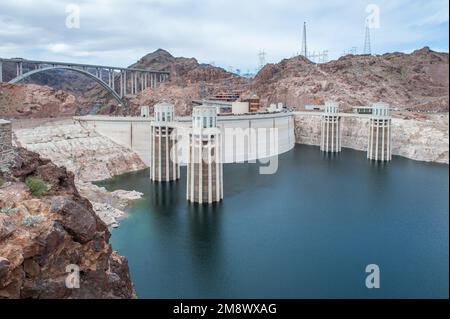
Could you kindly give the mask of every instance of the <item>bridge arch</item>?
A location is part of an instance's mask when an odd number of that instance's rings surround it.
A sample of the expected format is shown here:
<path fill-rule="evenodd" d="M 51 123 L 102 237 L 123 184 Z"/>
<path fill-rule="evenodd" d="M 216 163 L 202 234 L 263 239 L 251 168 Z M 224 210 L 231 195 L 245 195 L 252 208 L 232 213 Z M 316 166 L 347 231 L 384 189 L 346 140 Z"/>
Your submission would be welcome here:
<path fill-rule="evenodd" d="M 90 73 L 84 70 L 81 70 L 76 68 L 65 66 L 57 66 L 53 67 L 50 67 L 42 68 L 30 71 L 19 76 L 8 82 L 11 83 L 18 83 L 28 77 L 34 74 L 47 71 L 56 70 L 68 70 L 80 73 L 81 74 L 85 75 L 92 79 L 98 83 L 109 92 L 113 95 L 113 96 L 119 103 L 123 105 L 123 102 L 120 96 L 105 82 L 101 79 Z"/>

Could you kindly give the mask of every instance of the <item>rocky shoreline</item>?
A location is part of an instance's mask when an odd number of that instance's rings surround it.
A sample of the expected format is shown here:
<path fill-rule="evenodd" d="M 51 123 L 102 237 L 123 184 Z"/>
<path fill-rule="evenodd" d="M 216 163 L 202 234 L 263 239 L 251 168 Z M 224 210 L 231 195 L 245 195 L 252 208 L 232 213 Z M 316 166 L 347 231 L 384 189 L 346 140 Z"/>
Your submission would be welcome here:
<path fill-rule="evenodd" d="M 147 168 L 138 155 L 92 130 L 85 128 L 71 119 L 52 120 L 47 123 L 42 120 L 33 125 L 34 121 L 23 121 L 15 122 L 13 126 L 13 140 L 15 145 L 33 151 L 50 160 L 59 166 L 63 166 L 75 174 L 75 184 L 80 194 L 91 202 L 96 213 L 108 227 L 118 227 L 120 219 L 126 215 L 124 209 L 133 201 L 141 198 L 142 194 L 135 191 L 118 190 L 113 192 L 108 192 L 105 188 L 96 186 L 92 182 L 106 179 L 132 171 L 140 170 Z"/>
<path fill-rule="evenodd" d="M 0 187 L 0 298 L 14 299 L 21 298 L 45 299 L 76 298 L 88 299 L 107 298 L 133 298 L 135 294 L 130 277 L 127 260 L 113 251 L 109 242 L 110 234 L 108 228 L 94 211 L 90 202 L 79 194 L 75 185 L 73 173 L 23 148 L 16 148 L 17 155 L 10 170 L 0 173 L 1 182 Z M 45 185 L 45 189 L 38 189 L 29 182 L 30 178 L 39 181 L 40 185 Z"/>
<path fill-rule="evenodd" d="M 402 113 L 400 114 L 394 114 L 392 121 L 392 154 L 419 161 L 431 162 L 449 164 L 449 113 L 440 114 Z M 342 146 L 348 148 L 362 151 L 366 151 L 367 147 L 369 121 L 368 118 L 358 117 L 342 117 Z M 310 145 L 320 145 L 321 127 L 321 118 L 319 113 L 315 115 L 311 113 L 299 112 L 295 114 L 295 127 L 296 143 Z"/>

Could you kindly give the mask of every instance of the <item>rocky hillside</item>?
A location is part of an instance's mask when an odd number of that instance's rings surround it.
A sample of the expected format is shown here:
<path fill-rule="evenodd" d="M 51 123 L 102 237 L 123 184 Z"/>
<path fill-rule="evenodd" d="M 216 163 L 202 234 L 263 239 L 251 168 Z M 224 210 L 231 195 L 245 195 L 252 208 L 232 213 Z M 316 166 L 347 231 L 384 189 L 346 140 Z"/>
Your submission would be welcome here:
<path fill-rule="evenodd" d="M 48 84 L 58 89 L 51 94 L 58 95 L 61 88 L 75 105 L 63 110 L 54 107 L 41 111 L 42 107 L 38 107 L 41 93 L 32 94 L 38 88 L 34 86 L 17 88 L 3 85 L 0 94 L 0 110 L 6 109 L 15 116 L 58 116 L 63 112 L 73 111 L 77 114 L 93 113 L 123 115 L 138 115 L 140 105 L 153 105 L 163 100 L 174 103 L 178 114 L 183 115 L 190 114 L 193 99 L 198 99 L 222 91 L 234 89 L 243 91 L 246 96 L 255 93 L 261 97 L 264 105 L 281 102 L 297 110 L 303 109 L 305 104 L 321 104 L 328 99 L 336 99 L 347 111 L 352 106 L 365 105 L 382 100 L 401 110 L 435 112 L 448 112 L 449 92 L 449 54 L 433 52 L 427 47 L 409 54 L 397 53 L 389 53 L 379 56 L 348 55 L 324 64 L 315 64 L 302 57 L 286 59 L 276 64 L 268 64 L 251 80 L 230 73 L 221 68 L 199 63 L 195 58 L 174 57 L 165 50 L 160 49 L 143 57 L 130 67 L 171 71 L 171 81 L 153 89 L 149 88 L 133 97 L 129 96 L 125 98 L 125 106 L 120 107 L 103 88 L 94 83 L 88 84 L 78 79 L 72 79 L 73 75 L 66 74 L 71 83 L 62 82 L 58 85 L 56 74 L 40 75 L 41 78 L 33 79 L 34 83 Z M 12 106 L 7 105 L 11 100 L 8 96 L 22 96 L 14 91 L 23 92 L 27 87 L 30 92 L 25 95 L 33 97 L 27 99 L 25 103 L 17 102 Z M 22 111 L 13 113 L 15 107 Z"/>
<path fill-rule="evenodd" d="M 102 108 L 108 113 L 116 108 L 118 104 L 109 94 L 100 87 L 96 93 L 92 90 L 87 90 L 83 93 L 77 92 L 70 92 L 70 90 L 57 89 L 46 85 L 19 83 L 20 84 L 0 83 L 0 117 L 5 118 L 37 118 L 60 117 L 79 115 L 85 115 Z"/>
<path fill-rule="evenodd" d="M 449 94 L 449 60 L 448 53 L 436 53 L 427 48 L 423 48 L 410 54 L 396 53 L 390 53 L 379 56 L 348 55 L 324 64 L 315 64 L 302 57 L 298 57 L 284 60 L 277 64 L 268 64 L 259 72 L 251 84 L 251 91 L 258 93 L 265 103 L 283 102 L 288 105 L 297 109 L 303 109 L 305 104 L 317 104 L 322 103 L 327 99 L 334 99 L 340 102 L 341 106 L 348 109 L 352 106 L 365 105 L 382 100 L 402 110 L 417 111 L 448 112 Z"/>
<path fill-rule="evenodd" d="M 131 67 L 143 69 L 150 69 L 162 71 L 171 71 L 171 81 L 178 85 L 183 86 L 204 81 L 208 83 L 219 83 L 225 79 L 229 78 L 240 79 L 240 77 L 221 68 L 206 64 L 199 64 L 195 58 L 174 57 L 168 52 L 162 49 L 159 49 L 143 57 L 136 63 L 130 66 Z"/>
<path fill-rule="evenodd" d="M 126 259 L 113 252 L 109 242 L 110 234 L 107 227 L 96 215 L 89 201 L 79 195 L 74 183 L 74 175 L 64 168 L 58 167 L 49 160 L 42 159 L 35 153 L 19 148 L 17 160 L 9 173 L 0 173 L 1 182 L 0 187 L 0 298 L 133 298 L 133 291 Z M 78 265 L 80 272 L 80 284 L 78 289 L 70 289 L 66 287 L 68 265 Z M 30 175 L 45 182 L 45 192 L 38 193 L 36 188 L 25 182 Z"/>
<path fill-rule="evenodd" d="M 378 56 L 348 55 L 324 64 L 315 64 L 300 56 L 284 60 L 277 64 L 268 64 L 251 81 L 227 73 L 221 69 L 199 65 L 195 59 L 175 58 L 163 50 L 159 50 L 142 58 L 135 66 L 153 68 L 172 71 L 173 81 L 154 90 L 147 90 L 135 97 L 128 100 L 129 114 L 138 114 L 140 105 L 152 105 L 165 99 L 175 104 L 178 113 L 182 115 L 189 114 L 192 107 L 191 100 L 200 98 L 199 92 L 202 80 L 210 83 L 208 94 L 229 89 L 242 89 L 245 95 L 256 93 L 262 98 L 263 105 L 280 102 L 298 110 L 304 109 L 305 104 L 323 104 L 326 99 L 338 100 L 344 109 L 349 110 L 352 106 L 365 105 L 378 101 L 384 101 L 401 110 L 433 112 L 448 112 L 449 92 L 449 65 L 448 54 L 434 52 L 426 47 L 410 54 L 390 53 Z M 223 80 L 227 77 L 231 80 Z"/>
<path fill-rule="evenodd" d="M 119 145 L 99 134 L 93 130 L 84 128 L 78 123 L 69 120 L 56 123 L 31 128 L 19 129 L 14 129 L 13 135 L 15 144 L 37 153 L 44 157 L 52 160 L 55 164 L 66 167 L 69 170 L 74 173 L 77 178 L 83 181 L 96 181 L 106 179 L 132 171 L 140 170 L 146 168 L 139 156 L 128 149 Z"/>
<path fill-rule="evenodd" d="M 90 129 L 85 128 L 72 120 L 55 121 L 36 126 L 31 125 L 33 121 L 25 121 L 15 122 L 13 136 L 14 144 L 25 148 L 51 160 L 58 166 L 63 166 L 75 174 L 75 184 L 80 194 L 90 200 L 97 215 L 109 226 L 118 228 L 120 219 L 125 216 L 124 208 L 132 201 L 140 198 L 142 194 L 134 191 L 117 190 L 113 192 L 107 192 L 104 188 L 96 186 L 89 182 L 106 179 L 132 171 L 144 169 L 147 167 L 136 153 L 115 143 L 111 140 Z"/>
<path fill-rule="evenodd" d="M 52 95 L 58 99 L 61 99 L 62 92 L 69 97 L 72 105 L 71 110 L 64 110 L 64 115 L 83 115 L 98 111 L 102 106 L 107 110 L 114 110 L 118 103 L 109 92 L 103 89 L 100 84 L 80 73 L 68 70 L 60 70 L 56 69 L 31 75 L 16 85 L 3 83 L 0 83 L 0 115 L 2 115 L 2 108 L 10 108 L 6 103 L 9 96 L 14 96 L 20 99 L 14 103 L 24 112 L 16 112 L 13 116 L 16 118 L 27 118 L 31 113 L 34 118 L 39 117 L 57 117 L 62 113 L 58 108 L 52 107 L 46 109 L 38 106 L 44 102 Z M 6 82 L 12 79 L 16 76 L 16 67 L 14 63 L 7 62 L 3 64 L 3 78 Z M 24 59 L 24 73 L 35 66 L 27 64 Z M 52 101 L 46 101 L 51 106 L 52 106 Z"/>
<path fill-rule="evenodd" d="M 193 99 L 199 99 L 229 88 L 239 89 L 248 85 L 249 80 L 220 68 L 207 64 L 201 64 L 194 58 L 174 57 L 168 52 L 162 49 L 158 50 L 143 57 L 136 63 L 130 66 L 134 68 L 158 70 L 171 72 L 170 81 L 161 85 L 154 89 L 149 88 L 133 97 L 130 96 L 126 98 L 126 107 L 110 110 L 102 109 L 100 113 L 104 114 L 108 113 L 119 115 L 136 115 L 140 114 L 140 106 L 145 105 L 152 106 L 157 103 L 164 100 L 175 105 L 177 114 L 182 115 L 188 115 L 191 111 Z"/>
<path fill-rule="evenodd" d="M 77 109 L 76 99 L 73 95 L 61 90 L 57 90 L 50 87 L 31 84 L 18 84 L 0 83 L 0 117 L 9 118 L 45 117 L 49 115 L 60 116 L 66 116 L 75 114 Z"/>
<path fill-rule="evenodd" d="M 401 114 L 397 114 L 392 120 L 392 138 L 391 142 L 392 154 L 401 156 L 415 160 L 449 164 L 449 118 L 448 114 L 413 114 L 409 111 L 407 115 Z M 369 120 L 367 117 L 345 116 L 341 118 L 342 140 L 342 146 L 366 152 L 367 147 Z M 301 144 L 314 145 L 320 145 L 321 129 L 321 119 L 320 114 L 315 114 L 303 112 L 297 112 L 295 115 L 295 128 L 296 142 Z"/>

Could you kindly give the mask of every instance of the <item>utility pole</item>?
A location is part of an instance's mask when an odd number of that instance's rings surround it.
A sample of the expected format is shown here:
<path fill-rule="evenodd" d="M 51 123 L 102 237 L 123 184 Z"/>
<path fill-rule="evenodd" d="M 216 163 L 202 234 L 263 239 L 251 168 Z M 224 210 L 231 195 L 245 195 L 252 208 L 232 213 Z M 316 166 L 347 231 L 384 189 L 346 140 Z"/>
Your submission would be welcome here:
<path fill-rule="evenodd" d="M 266 54 L 264 50 L 263 50 L 258 53 L 259 63 L 259 70 L 260 70 L 265 66 L 266 62 Z"/>

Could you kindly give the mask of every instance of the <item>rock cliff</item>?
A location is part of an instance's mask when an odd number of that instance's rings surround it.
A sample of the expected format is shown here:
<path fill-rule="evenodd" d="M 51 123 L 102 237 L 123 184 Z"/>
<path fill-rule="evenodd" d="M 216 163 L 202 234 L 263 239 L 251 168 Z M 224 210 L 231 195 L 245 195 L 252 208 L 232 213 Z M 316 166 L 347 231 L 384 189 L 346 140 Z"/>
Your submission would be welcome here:
<path fill-rule="evenodd" d="M 0 82 L 0 117 L 5 118 L 21 118 L 57 116 L 61 117 L 75 114 L 77 109 L 76 97 L 62 90 L 57 90 L 50 87 L 32 84 L 12 84 Z"/>
<path fill-rule="evenodd" d="M 80 196 L 75 186 L 73 174 L 47 160 L 42 159 L 35 153 L 19 148 L 16 160 L 11 170 L 0 174 L 3 182 L 0 188 L 0 298 L 132 298 L 134 293 L 130 278 L 127 260 L 113 251 L 109 242 L 110 234 L 107 227 L 97 216 L 88 200 Z M 38 196 L 25 183 L 28 176 L 38 177 L 47 184 L 47 192 Z M 69 289 L 66 284 L 70 269 L 75 267 L 79 267 L 79 288 Z"/>
<path fill-rule="evenodd" d="M 13 133 L 14 143 L 53 161 L 57 165 L 66 167 L 70 171 L 74 173 L 76 185 L 81 195 L 89 199 L 92 203 L 95 211 L 108 226 L 117 227 L 119 218 L 124 216 L 123 209 L 132 201 L 140 198 L 142 194 L 134 191 L 121 191 L 107 192 L 104 188 L 95 186 L 89 182 L 102 180 L 133 171 L 145 169 L 145 165 L 137 154 L 128 149 L 117 144 L 93 130 L 87 129 L 72 120 L 64 120 L 33 127 L 15 129 Z"/>
<path fill-rule="evenodd" d="M 107 179 L 128 172 L 147 168 L 137 154 L 115 143 L 111 140 L 99 134 L 93 130 L 87 129 L 71 120 L 31 128 L 20 129 L 14 130 L 14 140 L 17 146 L 21 146 L 37 153 L 44 157 L 52 160 L 55 164 L 66 167 L 68 170 L 73 172 L 77 178 L 86 181 L 95 181 Z"/>
<path fill-rule="evenodd" d="M 302 110 L 306 104 L 321 104 L 328 99 L 337 100 L 343 109 L 348 109 L 352 106 L 365 105 L 382 100 L 401 110 L 428 112 L 448 112 L 449 94 L 449 60 L 448 53 L 435 52 L 426 47 L 408 54 L 400 53 L 388 53 L 376 56 L 358 55 L 348 55 L 324 64 L 316 64 L 300 56 L 284 60 L 275 64 L 268 64 L 252 79 L 247 79 L 217 67 L 200 63 L 194 58 L 175 57 L 166 51 L 161 49 L 146 55 L 130 66 L 138 68 L 171 71 L 171 81 L 155 89 L 148 89 L 134 97 L 128 96 L 124 98 L 126 105 L 121 107 L 113 100 L 108 92 L 94 82 L 81 79 L 69 71 L 62 71 L 46 74 L 38 74 L 27 82 L 53 86 L 55 92 L 65 104 L 62 110 L 57 107 L 51 107 L 52 101 L 47 97 L 50 107 L 44 108 L 39 102 L 41 93 L 32 94 L 38 88 L 23 84 L 23 87 L 5 86 L 0 91 L 0 108 L 7 110 L 11 116 L 26 116 L 39 117 L 58 116 L 62 114 L 85 114 L 93 112 L 97 114 L 138 115 L 141 105 L 152 105 L 163 100 L 167 100 L 175 104 L 179 115 L 190 114 L 193 99 L 199 99 L 202 91 L 207 95 L 231 89 L 242 90 L 246 96 L 255 92 L 260 96 L 264 105 L 281 102 L 297 110 Z M 23 103 L 11 100 L 8 96 L 24 97 L 24 90 L 29 98 Z M 62 92 L 69 96 L 65 99 Z"/>
<path fill-rule="evenodd" d="M 392 154 L 401 156 L 416 160 L 423 161 L 443 163 L 449 163 L 449 118 L 448 114 L 444 114 L 422 115 L 418 114 L 415 118 L 409 118 L 410 115 L 404 116 L 398 115 L 392 119 Z M 342 146 L 345 147 L 363 151 L 367 150 L 369 124 L 369 119 L 360 117 L 342 117 Z M 299 112 L 295 116 L 295 126 L 296 142 L 301 144 L 316 145 L 320 145 L 321 127 L 321 119 L 319 115 L 308 114 Z"/>
<path fill-rule="evenodd" d="M 382 100 L 401 110 L 414 111 L 441 112 L 448 112 L 449 94 L 449 58 L 448 53 L 440 53 L 432 51 L 428 48 L 423 48 L 410 54 L 398 53 L 389 53 L 377 56 L 355 55 L 348 55 L 324 64 L 315 64 L 300 56 L 284 60 L 279 63 L 266 65 L 257 75 L 251 83 L 251 90 L 257 93 L 262 99 L 264 103 L 272 103 L 281 102 L 298 110 L 302 110 L 305 104 L 321 104 L 328 99 L 333 99 L 340 102 L 342 109 L 348 109 L 352 106 L 367 105 Z"/>

